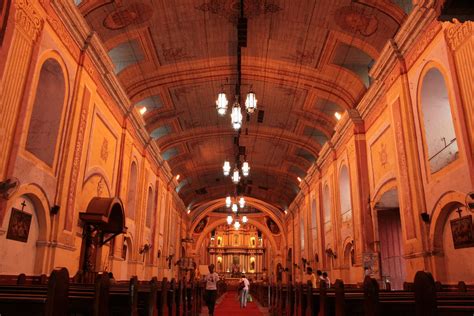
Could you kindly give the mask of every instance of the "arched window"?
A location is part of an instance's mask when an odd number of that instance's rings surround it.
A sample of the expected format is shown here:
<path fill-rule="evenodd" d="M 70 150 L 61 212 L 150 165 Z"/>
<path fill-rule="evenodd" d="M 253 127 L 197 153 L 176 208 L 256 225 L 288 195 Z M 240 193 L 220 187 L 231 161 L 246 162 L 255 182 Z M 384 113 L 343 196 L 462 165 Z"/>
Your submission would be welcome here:
<path fill-rule="evenodd" d="M 438 171 L 458 158 L 458 145 L 456 139 L 448 93 L 443 75 L 437 68 L 431 68 L 425 75 L 423 79 L 421 93 L 421 105 L 427 150 L 427 159 L 429 162 L 431 173 Z"/>
<path fill-rule="evenodd" d="M 39 159 L 51 167 L 53 166 L 56 150 L 56 146 L 65 99 L 66 90 L 64 74 L 60 65 L 55 59 L 50 58 L 45 61 L 41 68 L 29 126 L 25 148 Z"/>
<path fill-rule="evenodd" d="M 344 165 L 340 171 L 339 179 L 340 199 L 340 213 L 342 217 L 342 221 L 349 220 L 352 216 L 351 198 L 350 185 L 350 181 L 349 174 L 347 166 Z"/>
<path fill-rule="evenodd" d="M 132 162 L 130 170 L 128 189 L 127 200 L 127 208 L 126 212 L 129 218 L 134 218 L 135 214 L 136 197 L 137 191 L 137 178 L 138 170 L 137 166 L 135 162 Z"/>
<path fill-rule="evenodd" d="M 331 223 L 331 202 L 330 189 L 327 183 L 324 187 L 323 194 L 323 198 L 324 216 L 324 220 L 325 228 L 329 228 Z"/>
<path fill-rule="evenodd" d="M 146 219 L 146 225 L 147 227 L 151 227 L 153 215 L 154 207 L 154 200 L 153 191 L 151 187 L 149 187 L 148 192 L 147 206 Z"/>
<path fill-rule="evenodd" d="M 316 202 L 316 198 L 313 198 L 311 206 L 311 234 L 313 241 L 317 239 L 317 217 Z"/>

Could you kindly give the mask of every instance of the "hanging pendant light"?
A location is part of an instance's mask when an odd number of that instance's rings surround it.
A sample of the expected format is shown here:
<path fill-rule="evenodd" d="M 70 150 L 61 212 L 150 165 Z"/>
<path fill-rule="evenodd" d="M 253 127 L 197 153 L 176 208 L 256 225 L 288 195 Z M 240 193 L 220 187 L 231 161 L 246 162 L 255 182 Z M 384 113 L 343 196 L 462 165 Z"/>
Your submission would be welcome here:
<path fill-rule="evenodd" d="M 231 224 L 233 221 L 233 219 L 231 215 L 228 215 L 227 218 L 227 224 L 230 225 L 231 225 Z"/>
<path fill-rule="evenodd" d="M 225 200 L 226 206 L 226 207 L 230 207 L 232 203 L 231 201 L 231 197 L 229 196 L 227 196 Z"/>
<path fill-rule="evenodd" d="M 239 202 L 240 209 L 241 207 L 242 209 L 245 205 L 245 201 L 244 197 L 240 197 Z"/>
<path fill-rule="evenodd" d="M 233 203 L 235 204 L 232 204 L 232 210 L 235 214 L 236 212 L 237 214 L 238 208 L 237 204 Z"/>
<path fill-rule="evenodd" d="M 242 218 L 242 221 L 244 224 L 248 222 L 248 220 L 247 216 L 244 215 Z"/>
<path fill-rule="evenodd" d="M 244 177 L 247 177 L 249 174 L 250 166 L 249 168 L 249 163 L 246 161 L 244 161 L 242 165 L 242 173 Z"/>
<path fill-rule="evenodd" d="M 240 104 L 236 101 L 233 106 L 232 108 L 231 119 L 232 125 L 235 130 L 239 130 L 241 128 L 242 124 L 242 119 L 243 117 L 241 111 Z"/>
<path fill-rule="evenodd" d="M 229 161 L 225 161 L 223 166 L 223 170 L 224 176 L 228 176 L 230 173 L 231 167 Z"/>
<path fill-rule="evenodd" d="M 257 101 L 255 93 L 252 91 L 250 91 L 247 95 L 245 103 L 245 106 L 248 113 L 253 113 L 257 107 Z"/>
<path fill-rule="evenodd" d="M 222 92 L 218 94 L 218 97 L 216 101 L 216 107 L 218 114 L 222 116 L 225 115 L 226 112 L 228 107 L 228 101 L 224 92 Z"/>
<path fill-rule="evenodd" d="M 237 220 L 234 224 L 234 227 L 237 231 L 240 227 L 240 224 Z"/>
<path fill-rule="evenodd" d="M 236 167 L 233 172 L 232 178 L 232 182 L 235 184 L 237 184 L 240 180 L 240 176 L 239 171 Z"/>

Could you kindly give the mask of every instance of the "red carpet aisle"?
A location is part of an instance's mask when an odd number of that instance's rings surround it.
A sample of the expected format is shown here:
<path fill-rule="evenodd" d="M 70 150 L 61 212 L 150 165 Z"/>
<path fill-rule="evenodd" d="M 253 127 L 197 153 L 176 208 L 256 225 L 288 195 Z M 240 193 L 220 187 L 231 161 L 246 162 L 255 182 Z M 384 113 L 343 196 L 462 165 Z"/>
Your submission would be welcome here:
<path fill-rule="evenodd" d="M 215 309 L 214 316 L 228 316 L 239 315 L 252 316 L 256 316 L 265 315 L 259 309 L 255 302 L 248 302 L 246 308 L 240 308 L 240 302 L 236 299 L 237 293 L 235 292 L 227 292 L 217 305 Z"/>

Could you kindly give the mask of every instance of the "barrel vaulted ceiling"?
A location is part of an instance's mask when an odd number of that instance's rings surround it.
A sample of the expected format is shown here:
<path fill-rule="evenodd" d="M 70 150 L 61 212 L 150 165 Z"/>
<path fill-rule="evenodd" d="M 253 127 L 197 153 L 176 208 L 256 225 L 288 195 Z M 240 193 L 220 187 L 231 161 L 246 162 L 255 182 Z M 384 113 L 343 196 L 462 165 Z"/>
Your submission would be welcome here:
<path fill-rule="evenodd" d="M 299 190 L 298 177 L 303 178 L 309 168 L 315 161 L 322 146 L 332 136 L 337 120 L 333 114 L 355 107 L 370 83 L 368 71 L 386 43 L 397 31 L 411 6 L 408 0 L 244 0 L 244 15 L 248 20 L 246 47 L 242 47 L 241 93 L 244 97 L 251 87 L 258 99 L 258 110 L 245 120 L 238 138 L 231 126 L 229 114 L 223 117 L 217 115 L 215 101 L 223 86 L 231 107 L 234 97 L 234 88 L 237 78 L 237 21 L 240 11 L 240 0 L 118 0 L 114 1 L 76 0 L 80 11 L 90 25 L 101 37 L 115 66 L 115 71 L 129 97 L 139 110 L 144 107 L 148 110 L 143 115 L 146 127 L 175 175 L 180 174 L 180 183 L 177 190 L 186 205 L 192 207 L 233 193 L 235 188 L 229 177 L 223 177 L 222 166 L 225 159 L 233 162 L 238 147 L 245 154 L 251 168 L 250 176 L 240 183 L 239 193 L 268 202 L 282 211 L 292 202 Z"/>

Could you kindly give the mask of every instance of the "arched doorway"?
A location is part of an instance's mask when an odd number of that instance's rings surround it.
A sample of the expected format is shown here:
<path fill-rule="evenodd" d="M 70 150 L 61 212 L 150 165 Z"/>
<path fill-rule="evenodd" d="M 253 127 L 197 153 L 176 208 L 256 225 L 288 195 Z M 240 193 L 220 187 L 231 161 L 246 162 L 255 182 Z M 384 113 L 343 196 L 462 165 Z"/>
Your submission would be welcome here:
<path fill-rule="evenodd" d="M 379 200 L 375 205 L 375 209 L 377 216 L 379 244 L 380 250 L 380 269 L 382 281 L 390 281 L 392 289 L 399 290 L 403 289 L 403 283 L 406 277 L 405 262 L 402 255 L 402 246 L 403 238 L 402 233 L 398 194 L 397 188 L 393 188 L 383 193 Z"/>

